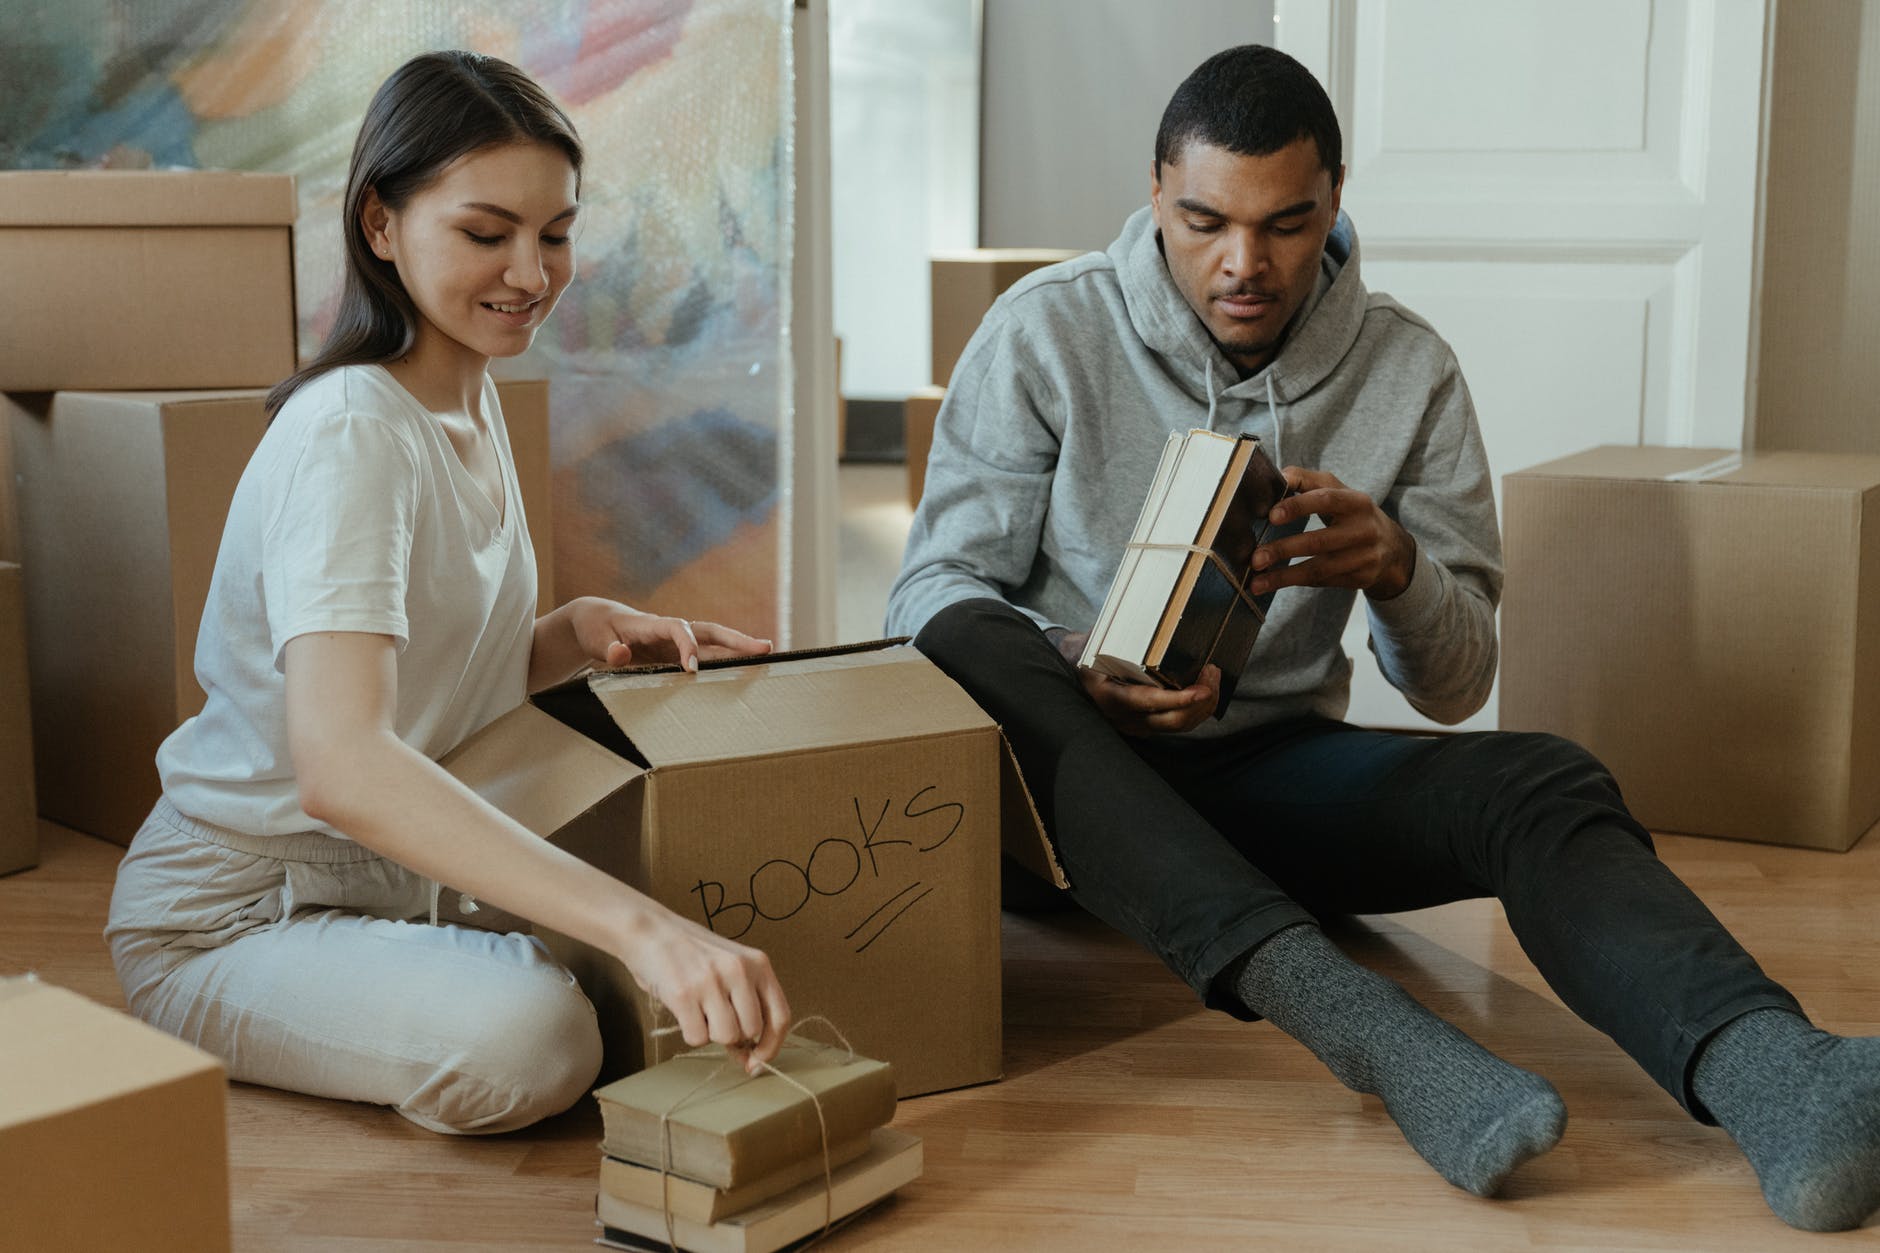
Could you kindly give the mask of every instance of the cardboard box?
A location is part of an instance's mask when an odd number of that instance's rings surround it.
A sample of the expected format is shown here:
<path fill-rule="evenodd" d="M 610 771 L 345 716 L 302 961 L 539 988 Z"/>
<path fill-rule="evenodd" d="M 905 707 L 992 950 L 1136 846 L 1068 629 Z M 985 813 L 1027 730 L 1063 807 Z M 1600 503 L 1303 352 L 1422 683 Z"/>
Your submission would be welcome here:
<path fill-rule="evenodd" d="M 1720 449 L 1602 447 L 1504 477 L 1508 577 L 1502 608 L 1501 727 L 1555 732 L 1584 744 L 1611 767 L 1635 816 L 1650 829 L 1845 850 L 1880 818 L 1880 457 L 1795 453 L 1736 454 Z"/>
<path fill-rule="evenodd" d="M 14 468 L 10 435 L 4 426 L 0 424 L 0 562 L 18 562 L 22 553 L 19 535 L 17 495 L 17 475 Z"/>
<path fill-rule="evenodd" d="M 497 385 L 538 570 L 537 615 L 546 614 L 560 603 L 555 594 L 552 503 L 552 464 L 550 430 L 550 390 L 547 380 L 500 380 Z"/>
<path fill-rule="evenodd" d="M 37 865 L 38 857 L 37 811 L 35 805 L 24 606 L 20 566 L 0 561 L 0 875 Z"/>
<path fill-rule="evenodd" d="M 159 793 L 154 754 L 162 739 L 204 701 L 193 674 L 194 644 L 229 501 L 248 459 L 266 427 L 262 391 L 19 394 L 7 398 L 18 465 L 38 804 L 45 818 L 127 845 Z"/>
<path fill-rule="evenodd" d="M 0 306 L 0 390 L 215 388 L 270 386 L 296 368 L 296 320 L 291 228 L 297 214 L 293 179 L 288 175 L 189 171 L 0 172 L 0 273 L 6 273 L 9 299 Z"/>
<path fill-rule="evenodd" d="M 909 508 L 917 508 L 923 492 L 927 463 L 931 449 L 938 412 L 945 396 L 944 388 L 931 387 L 921 389 L 908 397 L 904 410 L 904 438 Z"/>
<path fill-rule="evenodd" d="M 1077 250 L 1041 249 L 978 249 L 932 255 L 931 262 L 931 289 L 932 381 L 943 387 L 950 379 L 951 371 L 996 298 L 1021 278 L 1039 268 L 1081 255 Z"/>
<path fill-rule="evenodd" d="M 35 1253 L 89 1253 L 110 1248 L 157 1253 L 215 1253 L 231 1248 L 224 1070 L 215 1058 L 129 1017 L 59 988 L 28 978 L 0 981 L 0 1148 L 0 1244 Z"/>
<path fill-rule="evenodd" d="M 1001 1077 L 999 858 L 1001 843 L 1038 872 L 1063 884 L 1000 731 L 956 685 L 913 649 L 866 646 L 709 665 L 693 676 L 672 669 L 602 673 L 554 689 L 485 728 L 444 760 L 445 766 L 518 821 L 687 917 L 769 953 L 798 1019 L 826 1015 L 861 1054 L 892 1063 L 900 1097 Z M 604 952 L 537 930 L 580 980 L 600 1014 L 607 1051 L 604 1081 L 684 1050 L 677 1033 L 655 1038 L 652 1007 L 623 967 Z"/>
<path fill-rule="evenodd" d="M 161 792 L 153 758 L 164 737 L 202 707 L 205 697 L 193 674 L 196 639 L 229 505 L 240 476 L 267 426 L 262 390 L 210 392 L 20 394 L 6 397 L 19 471 L 38 805 L 45 818 L 126 845 Z M 550 516 L 547 383 L 515 380 L 498 384 L 538 563 L 547 570 L 537 604 L 552 602 L 552 524 Z"/>

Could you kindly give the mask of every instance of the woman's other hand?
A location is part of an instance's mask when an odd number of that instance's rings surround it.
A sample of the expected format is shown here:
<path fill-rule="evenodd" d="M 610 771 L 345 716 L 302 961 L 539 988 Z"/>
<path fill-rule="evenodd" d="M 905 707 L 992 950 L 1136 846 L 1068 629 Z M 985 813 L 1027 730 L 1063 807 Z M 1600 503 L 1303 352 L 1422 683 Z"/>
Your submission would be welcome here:
<path fill-rule="evenodd" d="M 726 939 L 649 901 L 647 909 L 632 920 L 618 955 L 641 988 L 659 1000 L 673 1014 L 688 1047 L 719 1043 L 753 1075 L 775 1057 L 790 1029 L 792 1010 L 764 952 Z"/>

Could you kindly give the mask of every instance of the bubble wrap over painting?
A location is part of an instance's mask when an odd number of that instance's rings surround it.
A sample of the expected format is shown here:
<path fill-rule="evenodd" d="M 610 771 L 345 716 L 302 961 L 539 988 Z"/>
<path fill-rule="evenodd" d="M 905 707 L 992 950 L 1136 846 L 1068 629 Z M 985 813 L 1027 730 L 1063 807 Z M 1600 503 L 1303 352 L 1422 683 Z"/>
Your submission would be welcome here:
<path fill-rule="evenodd" d="M 339 207 L 352 140 L 373 90 L 395 66 L 422 50 L 460 46 L 510 59 L 539 80 L 568 109 L 587 147 L 576 281 L 526 359 L 499 367 L 504 374 L 552 379 L 556 585 L 560 597 L 604 593 L 649 608 L 717 619 L 773 638 L 784 625 L 778 537 L 787 533 L 788 340 L 792 181 L 789 2 L 775 0 L 9 0 L 0 49 L 0 168 L 191 167 L 292 172 L 301 205 L 295 243 L 301 353 L 312 353 L 330 325 L 340 285 Z"/>

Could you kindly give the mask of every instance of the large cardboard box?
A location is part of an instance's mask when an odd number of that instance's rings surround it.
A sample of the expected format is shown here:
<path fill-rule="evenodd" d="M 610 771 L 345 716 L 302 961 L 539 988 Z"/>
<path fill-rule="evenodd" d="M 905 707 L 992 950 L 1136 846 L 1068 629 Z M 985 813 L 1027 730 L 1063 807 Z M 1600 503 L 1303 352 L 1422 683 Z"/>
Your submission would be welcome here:
<path fill-rule="evenodd" d="M 197 634 L 230 500 L 267 424 L 262 390 L 202 392 L 17 394 L 5 397 L 18 462 L 38 804 L 45 818 L 127 845 L 160 792 L 154 754 L 169 731 L 200 710 L 205 697 L 193 673 Z M 498 384 L 538 563 L 545 570 L 537 605 L 553 604 L 546 382 L 512 381 Z"/>
<path fill-rule="evenodd" d="M 945 396 L 944 388 L 931 387 L 920 389 L 908 397 L 904 409 L 904 440 L 909 508 L 917 508 L 923 493 L 927 462 L 930 455 L 938 412 Z"/>
<path fill-rule="evenodd" d="M 518 821 L 694 921 L 769 953 L 798 1019 L 826 1015 L 861 1054 L 891 1062 L 902 1097 L 996 1079 L 1001 1075 L 999 868 L 1001 843 L 1038 872 L 1062 882 L 998 727 L 950 680 L 911 648 L 873 646 L 703 666 L 696 676 L 665 670 L 599 673 L 555 689 L 492 724 L 445 759 L 445 766 Z M 609 1079 L 684 1049 L 676 1033 L 655 1038 L 653 1007 L 621 964 L 596 949 L 537 930 L 579 979 L 601 1015 Z"/>
<path fill-rule="evenodd" d="M 556 607 L 553 534 L 550 390 L 547 380 L 500 380 L 497 385 L 532 545 L 538 568 L 537 614 L 544 614 Z"/>
<path fill-rule="evenodd" d="M 0 172 L 0 272 L 6 275 L 8 299 L 0 303 L 0 390 L 219 388 L 272 385 L 296 368 L 296 323 L 291 228 L 297 212 L 293 179 L 288 175 L 195 171 Z"/>
<path fill-rule="evenodd" d="M 19 538 L 16 475 L 13 462 L 10 437 L 4 425 L 0 425 L 0 561 L 17 563 L 20 559 L 21 547 Z"/>
<path fill-rule="evenodd" d="M 194 645 L 229 500 L 265 425 L 262 391 L 17 394 L 8 398 L 19 482 L 38 805 L 44 817 L 95 835 L 127 844 L 158 795 L 154 751 L 170 730 L 201 707 L 203 695 L 192 674 Z"/>
<path fill-rule="evenodd" d="M 1507 579 L 1502 611 L 1501 727 L 1554 732 L 1583 743 L 1611 767 L 1633 811 L 1649 829 L 1846 850 L 1880 818 L 1880 457 L 1795 453 L 1732 454 L 1728 449 L 1601 447 L 1504 477 Z"/>
<path fill-rule="evenodd" d="M 35 1253 L 92 1253 L 110 1248 L 152 1253 L 217 1253 L 231 1248 L 224 1071 L 217 1059 L 142 1023 L 59 988 L 27 978 L 0 981 L 0 1236 L 0 1246 Z"/>
<path fill-rule="evenodd" d="M 0 875 L 38 864 L 37 818 L 34 791 L 23 592 L 19 565 L 0 562 Z"/>
<path fill-rule="evenodd" d="M 1036 269 L 1081 255 L 1075 250 L 1045 249 L 977 249 L 934 254 L 930 260 L 932 361 L 932 382 L 945 387 L 958 359 L 994 301 L 1009 287 Z"/>

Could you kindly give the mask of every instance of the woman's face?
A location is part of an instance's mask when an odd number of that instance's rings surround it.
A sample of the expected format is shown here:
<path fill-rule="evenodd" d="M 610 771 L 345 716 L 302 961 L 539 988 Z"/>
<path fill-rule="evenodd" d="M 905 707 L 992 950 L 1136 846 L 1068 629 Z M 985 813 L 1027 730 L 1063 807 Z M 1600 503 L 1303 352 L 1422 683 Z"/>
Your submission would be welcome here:
<path fill-rule="evenodd" d="M 481 148 L 458 159 L 395 212 L 368 191 L 362 217 L 368 243 L 379 257 L 392 261 L 424 324 L 419 329 L 420 347 L 432 330 L 482 358 L 514 356 L 525 351 L 575 273 L 573 232 L 577 201 L 577 175 L 566 154 L 553 144 L 529 142 Z"/>

